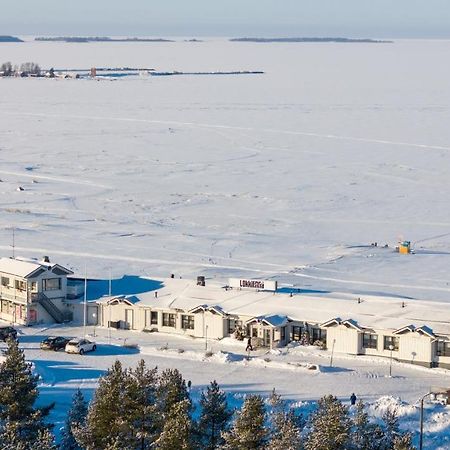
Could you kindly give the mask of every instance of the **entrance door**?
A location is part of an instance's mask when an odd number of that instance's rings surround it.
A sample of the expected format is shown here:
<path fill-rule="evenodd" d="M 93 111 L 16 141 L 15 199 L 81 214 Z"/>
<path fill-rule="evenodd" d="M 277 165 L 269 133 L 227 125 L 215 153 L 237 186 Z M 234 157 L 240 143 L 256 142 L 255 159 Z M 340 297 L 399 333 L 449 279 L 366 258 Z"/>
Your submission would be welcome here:
<path fill-rule="evenodd" d="M 266 347 L 270 347 L 270 340 L 271 342 L 270 336 L 271 330 L 269 329 L 264 329 L 264 346 Z"/>
<path fill-rule="evenodd" d="M 131 309 L 126 309 L 125 311 L 125 315 L 126 329 L 134 329 L 134 311 Z"/>

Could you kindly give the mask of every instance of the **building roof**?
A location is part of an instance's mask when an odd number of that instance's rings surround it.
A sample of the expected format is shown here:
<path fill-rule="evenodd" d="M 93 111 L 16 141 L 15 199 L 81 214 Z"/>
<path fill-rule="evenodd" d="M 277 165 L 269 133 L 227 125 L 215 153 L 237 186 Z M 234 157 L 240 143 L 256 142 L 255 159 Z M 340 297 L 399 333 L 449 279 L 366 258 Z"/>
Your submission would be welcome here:
<path fill-rule="evenodd" d="M 73 272 L 59 265 L 30 259 L 14 258 L 1 257 L 0 260 L 0 273 L 8 274 L 22 278 L 30 278 L 39 275 L 40 271 L 55 271 L 62 272 L 68 275 L 73 273 Z"/>
<path fill-rule="evenodd" d="M 251 319 L 257 317 L 288 317 L 293 320 L 316 324 L 323 324 L 336 318 L 345 317 L 342 323 L 353 328 L 395 331 L 413 325 L 416 329 L 420 328 L 428 334 L 437 334 L 450 335 L 450 310 L 448 303 L 381 296 L 363 296 L 358 302 L 358 296 L 342 293 L 310 294 L 302 293 L 291 296 L 287 293 L 276 293 L 250 290 L 226 289 L 222 285 L 207 280 L 206 286 L 198 286 L 194 280 L 174 279 L 159 280 L 162 285 L 156 297 L 154 291 L 134 295 L 138 300 L 136 306 L 160 309 L 176 309 L 186 311 L 191 311 L 201 307 L 205 310 L 213 308 L 231 316 L 237 315 Z"/>

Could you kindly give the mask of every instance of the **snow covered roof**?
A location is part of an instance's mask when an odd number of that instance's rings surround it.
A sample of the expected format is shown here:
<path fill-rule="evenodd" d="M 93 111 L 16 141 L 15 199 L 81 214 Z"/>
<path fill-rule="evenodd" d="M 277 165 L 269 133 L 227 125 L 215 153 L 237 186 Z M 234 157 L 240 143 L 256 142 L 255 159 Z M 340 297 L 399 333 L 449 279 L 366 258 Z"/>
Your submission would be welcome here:
<path fill-rule="evenodd" d="M 267 325 L 274 327 L 280 327 L 285 325 L 289 322 L 289 318 L 287 316 L 275 315 L 272 315 L 268 316 L 261 316 L 255 317 L 246 322 L 248 323 L 257 322 L 261 322 Z"/>
<path fill-rule="evenodd" d="M 206 286 L 198 286 L 194 280 L 176 279 L 162 279 L 158 295 L 153 291 L 134 295 L 138 300 L 135 305 L 141 307 L 149 307 L 157 309 L 175 309 L 192 312 L 195 308 L 220 308 L 221 313 L 248 318 L 277 316 L 314 324 L 324 324 L 329 321 L 343 316 L 347 319 L 341 322 L 346 326 L 394 331 L 411 325 L 434 334 L 450 335 L 450 310 L 448 303 L 416 300 L 382 296 L 368 295 L 359 300 L 356 295 L 340 293 L 314 294 L 301 293 L 291 296 L 287 293 L 278 293 L 232 289 L 225 289 L 223 285 L 207 280 Z"/>
<path fill-rule="evenodd" d="M 57 264 L 52 264 L 47 262 L 43 262 L 31 259 L 13 258 L 8 258 L 2 257 L 0 260 L 0 273 L 12 275 L 22 278 L 30 278 L 38 275 L 41 271 L 45 271 L 52 270 L 50 271 L 58 270 L 68 275 L 73 273 L 73 272 Z"/>

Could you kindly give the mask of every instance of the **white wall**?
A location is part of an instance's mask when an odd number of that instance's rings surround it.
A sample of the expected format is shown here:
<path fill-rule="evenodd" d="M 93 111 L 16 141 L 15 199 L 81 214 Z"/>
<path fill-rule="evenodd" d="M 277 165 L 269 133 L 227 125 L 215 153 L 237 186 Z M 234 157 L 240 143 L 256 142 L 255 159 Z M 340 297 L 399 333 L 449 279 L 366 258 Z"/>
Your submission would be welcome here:
<path fill-rule="evenodd" d="M 343 353 L 356 355 L 360 352 L 359 345 L 359 334 L 357 330 L 352 328 L 348 328 L 343 325 L 335 325 L 327 328 L 327 349 L 331 351 L 333 348 L 333 341 L 334 343 L 334 351 L 338 353 Z"/>

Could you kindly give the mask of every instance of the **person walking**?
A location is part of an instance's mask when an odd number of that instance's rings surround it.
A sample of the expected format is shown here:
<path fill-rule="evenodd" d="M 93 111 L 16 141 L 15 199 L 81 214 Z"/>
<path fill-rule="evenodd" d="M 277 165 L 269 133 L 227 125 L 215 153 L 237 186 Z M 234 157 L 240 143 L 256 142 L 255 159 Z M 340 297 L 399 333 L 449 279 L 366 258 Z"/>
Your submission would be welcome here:
<path fill-rule="evenodd" d="M 357 398 L 355 394 L 356 393 L 352 393 L 351 397 L 350 398 L 351 405 L 354 406 L 356 403 Z"/>
<path fill-rule="evenodd" d="M 250 351 L 254 351 L 253 350 L 252 344 L 251 337 L 249 337 L 247 343 L 246 352 Z"/>

